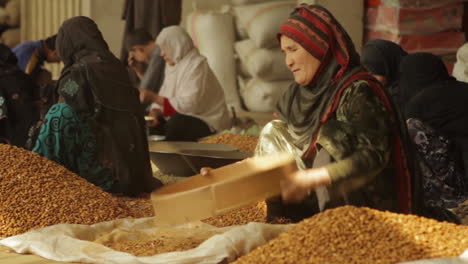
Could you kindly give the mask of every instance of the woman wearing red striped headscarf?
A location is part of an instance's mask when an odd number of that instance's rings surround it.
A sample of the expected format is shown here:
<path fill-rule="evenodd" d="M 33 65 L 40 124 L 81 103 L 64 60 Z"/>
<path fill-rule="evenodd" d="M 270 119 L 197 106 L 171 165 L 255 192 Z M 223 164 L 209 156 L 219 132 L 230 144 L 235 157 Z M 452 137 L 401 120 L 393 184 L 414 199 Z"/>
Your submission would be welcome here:
<path fill-rule="evenodd" d="M 402 212 L 411 212 L 411 180 L 403 148 L 399 123 L 388 97 L 379 83 L 360 66 L 360 59 L 350 38 L 344 29 L 328 10 L 320 6 L 303 4 L 298 6 L 279 30 L 278 36 L 287 66 L 293 73 L 295 81 L 278 102 L 277 112 L 278 118 L 266 125 L 261 134 L 256 154 L 262 155 L 274 152 L 286 151 L 294 154 L 300 170 L 282 183 L 282 198 L 277 197 L 268 201 L 268 216 L 270 220 L 275 217 L 288 217 L 296 221 L 328 208 L 348 204 Z"/>

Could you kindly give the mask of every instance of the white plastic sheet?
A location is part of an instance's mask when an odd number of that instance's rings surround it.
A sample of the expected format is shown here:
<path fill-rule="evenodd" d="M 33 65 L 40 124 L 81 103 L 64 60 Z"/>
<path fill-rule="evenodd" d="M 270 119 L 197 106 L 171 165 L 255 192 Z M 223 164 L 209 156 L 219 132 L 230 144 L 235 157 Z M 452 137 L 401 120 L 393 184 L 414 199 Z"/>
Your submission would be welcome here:
<path fill-rule="evenodd" d="M 226 260 L 230 262 L 272 239 L 288 229 L 290 225 L 273 225 L 257 223 L 251 223 L 247 225 L 223 228 L 224 233 L 211 237 L 196 248 L 186 251 L 166 253 L 147 257 L 137 257 L 127 253 L 116 251 L 97 243 L 91 242 L 102 236 L 120 229 L 127 233 L 131 230 L 154 232 L 161 228 L 154 224 L 154 218 L 144 218 L 140 219 L 121 219 L 113 221 L 95 224 L 90 226 L 65 224 L 57 225 L 35 230 L 19 235 L 0 240 L 0 244 L 8 247 L 19 253 L 31 253 L 57 261 L 105 264 L 157 264 L 161 263 L 184 264 L 194 263 L 215 264 Z M 219 229 L 210 225 L 198 222 L 173 228 L 188 228 L 192 227 L 205 230 L 212 230 Z"/>

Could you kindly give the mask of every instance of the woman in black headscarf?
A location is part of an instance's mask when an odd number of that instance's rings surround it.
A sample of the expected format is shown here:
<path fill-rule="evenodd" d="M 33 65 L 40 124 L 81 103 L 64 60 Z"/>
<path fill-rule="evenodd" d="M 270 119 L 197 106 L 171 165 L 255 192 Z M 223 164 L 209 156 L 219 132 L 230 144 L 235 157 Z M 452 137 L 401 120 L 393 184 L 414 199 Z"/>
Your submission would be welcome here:
<path fill-rule="evenodd" d="M 375 39 L 366 43 L 362 50 L 361 63 L 374 77 L 382 83 L 384 87 L 391 96 L 394 104 L 396 105 L 398 109 L 401 104 L 400 94 L 398 82 L 399 82 L 399 69 L 401 61 L 408 53 L 401 48 L 398 44 L 387 40 Z"/>
<path fill-rule="evenodd" d="M 425 201 L 427 207 L 444 208 L 456 207 L 457 203 L 464 200 L 468 197 L 468 109 L 466 105 L 468 101 L 468 84 L 457 81 L 450 76 L 444 64 L 440 58 L 430 53 L 415 53 L 406 57 L 401 64 L 401 74 L 400 85 L 405 116 L 410 136 L 415 144 L 419 157 L 421 169 L 423 173 Z"/>
<path fill-rule="evenodd" d="M 0 138 L 1 142 L 8 143 L 21 147 L 25 147 L 28 137 L 28 131 L 39 119 L 39 110 L 38 105 L 39 101 L 38 88 L 34 84 L 28 75 L 25 74 L 17 65 L 17 59 L 13 52 L 6 46 L 0 43 Z"/>
<path fill-rule="evenodd" d="M 120 192 L 130 195 L 135 195 L 141 192 L 150 192 L 161 184 L 152 175 L 149 158 L 149 150 L 145 132 L 143 114 L 140 107 L 138 90 L 132 88 L 125 68 L 111 52 L 96 24 L 88 17 L 75 17 L 65 21 L 60 28 L 57 38 L 57 50 L 65 65 L 58 83 L 58 92 L 60 96 L 60 103 L 51 107 L 47 115 L 34 149 L 38 153 L 63 165 L 77 174 L 107 191 Z"/>

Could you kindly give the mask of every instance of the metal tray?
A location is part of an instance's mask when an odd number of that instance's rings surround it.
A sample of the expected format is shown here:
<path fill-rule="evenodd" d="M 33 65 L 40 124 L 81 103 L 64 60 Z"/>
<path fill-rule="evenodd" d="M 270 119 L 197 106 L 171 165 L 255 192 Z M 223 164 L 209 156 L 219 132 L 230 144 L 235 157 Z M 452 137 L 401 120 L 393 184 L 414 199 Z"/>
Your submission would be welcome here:
<path fill-rule="evenodd" d="M 162 141 L 160 142 L 150 142 L 150 158 L 152 160 L 162 173 L 178 176 L 191 176 L 199 173 L 200 169 L 204 167 L 218 168 L 244 159 L 252 156 L 253 153 L 239 152 L 237 147 L 228 145 L 193 142 L 176 142 Z"/>

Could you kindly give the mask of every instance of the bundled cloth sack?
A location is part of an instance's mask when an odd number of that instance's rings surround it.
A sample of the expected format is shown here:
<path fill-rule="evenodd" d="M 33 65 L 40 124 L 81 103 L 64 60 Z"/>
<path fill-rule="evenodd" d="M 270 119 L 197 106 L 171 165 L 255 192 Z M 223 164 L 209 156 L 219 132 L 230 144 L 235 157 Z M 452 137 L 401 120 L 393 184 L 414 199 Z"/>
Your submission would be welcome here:
<path fill-rule="evenodd" d="M 234 45 L 235 39 L 234 18 L 227 10 L 219 12 L 209 12 L 195 11 L 188 16 L 187 23 L 187 30 L 201 54 L 207 58 L 208 63 L 222 87 L 225 95 L 225 100 L 229 108 L 233 107 L 237 110 L 241 109 L 240 100 L 237 87 L 236 76 L 236 63 L 234 57 Z"/>
<path fill-rule="evenodd" d="M 253 77 L 252 76 L 246 66 L 240 59 L 238 54 L 236 54 L 237 58 L 236 59 L 236 67 L 238 74 L 240 77 L 249 79 Z"/>
<path fill-rule="evenodd" d="M 282 95 L 284 91 L 288 89 L 292 81 L 282 81 L 268 82 L 257 78 L 253 78 L 249 80 L 243 80 L 239 77 L 240 88 L 240 92 L 243 99 L 245 105 L 249 111 L 256 112 L 270 113 L 274 111 L 277 103 L 279 99 Z"/>
<path fill-rule="evenodd" d="M 0 42 L 11 48 L 15 47 L 16 45 L 20 43 L 20 27 L 19 29 L 21 19 L 20 14 L 20 9 L 21 0 L 10 0 L 5 6 L 1 15 L 0 16 L 0 20 L 1 24 L 7 25 L 9 28 L 1 34 L 0 38 Z"/>
<path fill-rule="evenodd" d="M 0 24 L 7 24 L 9 17 L 8 13 L 5 8 L 0 7 Z"/>
<path fill-rule="evenodd" d="M 12 27 L 16 27 L 20 26 L 21 16 L 20 12 L 21 6 L 21 0 L 11 0 L 6 4 L 5 9 L 8 14 L 7 24 Z"/>
<path fill-rule="evenodd" d="M 416 0 L 418 1 L 412 0 L 379 0 L 385 5 L 394 7 L 411 8 L 432 8 L 439 7 L 451 4 L 463 2 L 467 0 Z"/>
<path fill-rule="evenodd" d="M 468 42 L 458 49 L 456 56 L 456 62 L 454 66 L 452 74 L 458 81 L 467 82 L 468 82 Z"/>
<path fill-rule="evenodd" d="M 0 43 L 2 43 L 11 48 L 15 47 L 17 45 L 21 42 L 20 39 L 20 28 L 14 28 L 12 29 L 6 30 L 0 37 Z"/>
<path fill-rule="evenodd" d="M 242 37 L 247 36 L 254 41 L 255 45 L 260 48 L 270 48 L 279 46 L 276 36 L 280 26 L 288 17 L 296 5 L 296 0 L 290 0 L 288 1 L 272 1 L 253 5 L 235 6 L 234 9 L 234 13 L 236 17 L 238 34 Z"/>
<path fill-rule="evenodd" d="M 257 48 L 254 42 L 249 39 L 235 42 L 235 50 L 239 57 L 241 65 L 241 69 L 245 69 L 249 74 L 247 75 L 267 81 L 292 80 L 293 76 L 291 72 L 287 67 L 284 61 L 284 56 L 279 48 L 267 49 L 263 49 Z"/>
<path fill-rule="evenodd" d="M 430 34 L 412 34 L 408 35 L 394 34 L 389 32 L 368 30 L 365 36 L 366 42 L 373 39 L 385 39 L 396 43 L 409 53 L 420 52 L 426 52 L 438 55 L 452 54 L 456 52 L 460 46 L 465 43 L 465 34 L 462 32 L 442 32 Z"/>
<path fill-rule="evenodd" d="M 418 9 L 410 8 L 392 7 L 384 5 L 380 5 L 375 7 L 370 7 L 366 9 L 366 28 L 372 30 L 388 31 L 393 33 L 406 34 L 423 33 L 427 34 L 451 30 L 456 30 L 461 29 L 463 14 L 463 5 L 462 3 L 426 9 L 424 8 Z"/>

